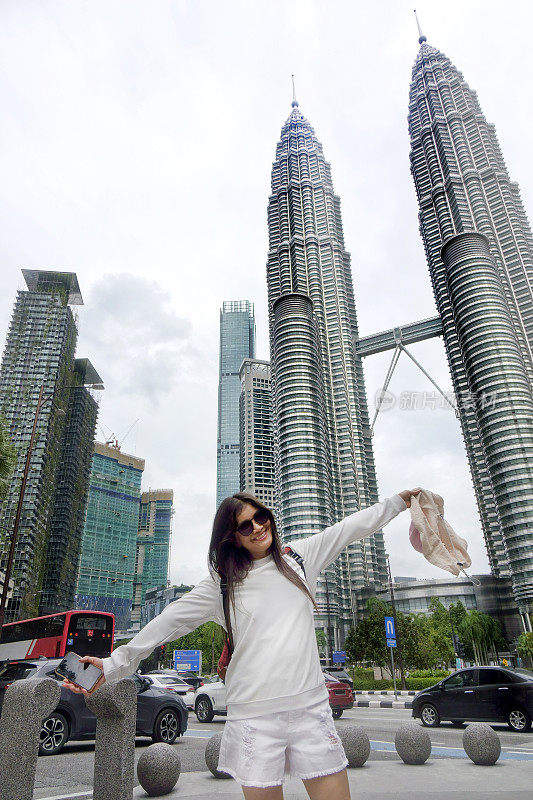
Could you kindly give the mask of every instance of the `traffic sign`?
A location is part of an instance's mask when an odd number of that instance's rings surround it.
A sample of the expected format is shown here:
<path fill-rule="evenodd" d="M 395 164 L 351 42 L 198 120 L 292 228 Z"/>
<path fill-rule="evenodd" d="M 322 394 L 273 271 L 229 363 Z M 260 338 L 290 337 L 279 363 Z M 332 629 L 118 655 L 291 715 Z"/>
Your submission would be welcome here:
<path fill-rule="evenodd" d="M 332 655 L 332 659 L 333 663 L 345 663 L 346 661 L 346 652 L 344 651 L 333 651 Z"/>
<path fill-rule="evenodd" d="M 387 638 L 387 646 L 390 647 L 395 647 L 397 646 L 395 638 Z"/>
<path fill-rule="evenodd" d="M 385 616 L 385 629 L 387 638 L 396 639 L 395 626 L 394 618 L 391 616 Z"/>
<path fill-rule="evenodd" d="M 202 654 L 202 650 L 174 650 L 173 653 L 174 669 L 190 670 L 192 671 L 201 672 Z"/>

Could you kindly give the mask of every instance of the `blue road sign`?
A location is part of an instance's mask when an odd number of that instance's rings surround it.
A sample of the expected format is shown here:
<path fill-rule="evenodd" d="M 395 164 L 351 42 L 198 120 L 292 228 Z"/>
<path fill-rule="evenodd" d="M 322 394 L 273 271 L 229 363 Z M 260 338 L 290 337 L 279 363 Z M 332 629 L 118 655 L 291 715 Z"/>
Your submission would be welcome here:
<path fill-rule="evenodd" d="M 333 663 L 345 663 L 346 661 L 346 652 L 344 651 L 334 651 L 332 654 L 332 659 Z"/>
<path fill-rule="evenodd" d="M 202 650 L 173 650 L 174 662 L 174 669 L 190 670 L 192 671 L 201 672 Z"/>
<path fill-rule="evenodd" d="M 387 638 L 387 646 L 390 647 L 395 647 L 397 646 L 395 638 Z"/>
<path fill-rule="evenodd" d="M 393 639 L 396 639 L 395 627 L 394 618 L 387 616 L 385 618 L 385 627 L 386 637 Z"/>

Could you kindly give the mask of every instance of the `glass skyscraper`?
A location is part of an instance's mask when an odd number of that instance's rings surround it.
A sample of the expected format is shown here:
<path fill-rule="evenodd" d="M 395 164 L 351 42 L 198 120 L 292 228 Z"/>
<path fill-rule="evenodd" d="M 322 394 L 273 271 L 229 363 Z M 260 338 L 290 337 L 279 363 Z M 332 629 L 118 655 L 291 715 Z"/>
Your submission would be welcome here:
<path fill-rule="evenodd" d="M 240 372 L 241 385 L 240 406 L 240 489 L 253 495 L 270 508 L 274 507 L 274 470 L 270 362 L 253 359 L 244 359 Z"/>
<path fill-rule="evenodd" d="M 140 626 L 141 614 L 141 609 L 145 601 L 146 592 L 152 589 L 167 588 L 172 517 L 173 513 L 173 490 L 151 490 L 142 493 L 140 502 L 133 598 L 131 621 L 133 627 Z"/>
<path fill-rule="evenodd" d="M 458 404 L 463 434 L 491 568 L 495 576 L 510 576 L 525 627 L 531 629 L 527 611 L 533 609 L 533 239 L 517 185 L 509 177 L 493 124 L 486 121 L 476 95 L 450 60 L 421 35 L 419 52 L 412 73 L 409 101 L 410 162 L 419 204 L 419 220 L 437 307 L 442 321 L 444 343 Z"/>
<path fill-rule="evenodd" d="M 17 460 L 7 496 L 0 509 L 0 573 L 5 570 L 28 448 L 41 385 L 45 401 L 40 410 L 24 498 L 12 574 L 14 590 L 6 611 L 6 621 L 36 616 L 44 609 L 54 611 L 72 607 L 74 585 L 81 538 L 88 483 L 88 466 L 92 450 L 97 412 L 97 403 L 84 387 L 85 383 L 101 382 L 92 368 L 87 379 L 87 360 L 76 360 L 77 320 L 71 306 L 83 304 L 76 273 L 23 269 L 27 290 L 18 292 L 0 369 L 0 414 L 5 418 L 11 439 L 17 447 Z"/>
<path fill-rule="evenodd" d="M 239 491 L 240 479 L 239 401 L 241 389 L 239 373 L 244 358 L 255 358 L 255 323 L 253 302 L 245 301 L 225 301 L 220 312 L 220 338 L 218 406 L 217 459 L 217 488 L 216 501 L 217 507 L 223 499 Z"/>
<path fill-rule="evenodd" d="M 361 357 L 355 355 L 354 340 L 358 333 L 350 260 L 344 241 L 339 197 L 334 192 L 330 168 L 314 131 L 294 99 L 291 113 L 282 129 L 272 169 L 271 192 L 268 209 L 269 247 L 267 269 L 273 400 L 276 506 L 283 538 L 290 539 L 311 535 L 353 512 L 376 502 L 378 494 Z M 321 611 L 319 624 L 328 629 L 331 646 L 341 646 L 349 626 L 354 624 L 358 607 L 358 589 L 365 585 L 380 585 L 386 578 L 385 551 L 381 530 L 371 537 L 349 546 L 334 565 L 326 570 L 318 586 L 317 598 Z"/>
<path fill-rule="evenodd" d="M 142 474 L 144 469 L 144 460 L 122 452 L 114 446 L 95 442 L 90 480 L 90 484 L 78 579 L 76 600 L 78 608 L 114 612 L 117 630 L 126 630 L 130 623 L 135 570 Z"/>

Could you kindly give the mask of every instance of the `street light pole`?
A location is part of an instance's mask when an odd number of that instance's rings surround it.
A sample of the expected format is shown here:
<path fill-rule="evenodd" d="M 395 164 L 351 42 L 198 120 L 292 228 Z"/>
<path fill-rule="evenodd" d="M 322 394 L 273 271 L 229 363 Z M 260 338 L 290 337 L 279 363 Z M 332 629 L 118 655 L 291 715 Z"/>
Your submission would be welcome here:
<path fill-rule="evenodd" d="M 327 630 L 328 628 L 327 636 L 328 656 L 329 666 L 333 665 L 332 656 L 333 650 L 331 644 L 331 635 L 330 612 L 329 591 L 329 587 L 328 582 L 327 573 L 325 573 L 326 594 L 327 616 Z"/>

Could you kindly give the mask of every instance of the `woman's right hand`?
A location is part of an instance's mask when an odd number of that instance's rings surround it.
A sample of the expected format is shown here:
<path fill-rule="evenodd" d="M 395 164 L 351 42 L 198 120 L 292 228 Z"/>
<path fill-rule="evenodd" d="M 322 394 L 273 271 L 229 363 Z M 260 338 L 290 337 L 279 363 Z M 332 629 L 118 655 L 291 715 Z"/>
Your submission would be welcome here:
<path fill-rule="evenodd" d="M 102 673 L 102 675 L 94 686 L 90 691 L 78 686 L 67 679 L 64 679 L 62 685 L 72 691 L 72 692 L 86 695 L 90 695 L 96 691 L 105 681 L 105 677 Z M 103 671 L 103 662 L 101 658 L 89 656 L 85 656 L 78 659 L 82 663 L 89 663 Z"/>

